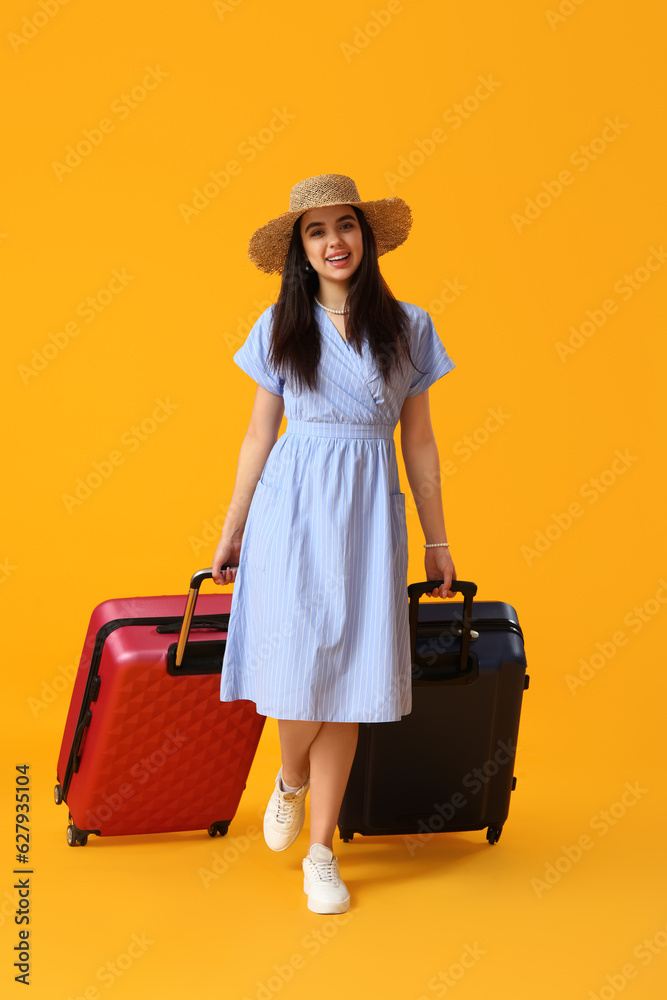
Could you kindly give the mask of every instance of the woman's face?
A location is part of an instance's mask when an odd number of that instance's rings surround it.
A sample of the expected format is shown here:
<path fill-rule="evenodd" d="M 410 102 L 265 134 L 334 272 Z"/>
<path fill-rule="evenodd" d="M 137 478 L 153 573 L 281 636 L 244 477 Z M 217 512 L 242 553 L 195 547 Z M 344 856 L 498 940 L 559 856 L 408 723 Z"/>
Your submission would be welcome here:
<path fill-rule="evenodd" d="M 363 257 L 363 239 L 359 223 L 354 208 L 349 205 L 338 205 L 308 210 L 300 219 L 300 231 L 304 249 L 309 261 L 320 277 L 338 284 L 345 283 L 357 269 Z"/>

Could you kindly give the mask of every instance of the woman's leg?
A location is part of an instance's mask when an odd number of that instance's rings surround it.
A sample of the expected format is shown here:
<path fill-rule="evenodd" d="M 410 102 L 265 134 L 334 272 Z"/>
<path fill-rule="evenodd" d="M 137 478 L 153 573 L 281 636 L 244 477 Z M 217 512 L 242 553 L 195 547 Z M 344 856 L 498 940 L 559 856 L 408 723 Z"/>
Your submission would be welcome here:
<path fill-rule="evenodd" d="M 310 745 L 310 844 L 319 843 L 333 850 L 333 837 L 357 745 L 359 723 L 337 722 L 314 723 L 321 727 Z"/>
<path fill-rule="evenodd" d="M 317 721 L 285 720 L 278 720 L 282 762 L 282 775 L 284 783 L 293 787 L 299 787 L 305 782 L 309 772 L 309 748 L 324 723 Z"/>
<path fill-rule="evenodd" d="M 333 834 L 337 824 L 340 808 L 347 784 L 358 741 L 358 723 L 287 720 L 278 719 L 284 783 L 299 788 L 310 774 L 310 823 L 310 844 L 320 843 L 333 849 Z"/>

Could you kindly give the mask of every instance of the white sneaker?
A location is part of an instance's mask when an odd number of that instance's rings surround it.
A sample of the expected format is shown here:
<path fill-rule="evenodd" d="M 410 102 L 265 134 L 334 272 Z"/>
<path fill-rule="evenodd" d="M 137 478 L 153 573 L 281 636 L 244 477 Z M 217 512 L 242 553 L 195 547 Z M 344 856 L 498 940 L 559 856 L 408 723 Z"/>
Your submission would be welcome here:
<path fill-rule="evenodd" d="M 273 851 L 282 851 L 292 844 L 299 834 L 303 826 L 305 818 L 305 802 L 309 786 L 309 776 L 297 792 L 282 792 L 280 784 L 282 773 L 282 764 L 275 780 L 275 788 L 268 803 L 263 822 L 264 837 L 267 844 Z"/>
<path fill-rule="evenodd" d="M 340 877 L 337 857 L 333 857 L 333 851 L 324 845 L 316 843 L 311 846 L 309 853 L 303 860 L 304 882 L 304 890 L 308 895 L 308 908 L 315 913 L 341 913 L 349 910 L 350 900 L 348 889 Z"/>

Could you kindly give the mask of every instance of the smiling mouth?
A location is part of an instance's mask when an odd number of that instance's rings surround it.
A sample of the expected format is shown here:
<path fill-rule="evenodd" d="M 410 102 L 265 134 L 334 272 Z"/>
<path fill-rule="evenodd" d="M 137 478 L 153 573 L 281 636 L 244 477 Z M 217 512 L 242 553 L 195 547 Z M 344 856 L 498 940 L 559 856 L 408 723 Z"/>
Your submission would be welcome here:
<path fill-rule="evenodd" d="M 346 254 L 341 254 L 326 258 L 327 261 L 332 262 L 341 262 L 351 257 L 349 252 Z"/>

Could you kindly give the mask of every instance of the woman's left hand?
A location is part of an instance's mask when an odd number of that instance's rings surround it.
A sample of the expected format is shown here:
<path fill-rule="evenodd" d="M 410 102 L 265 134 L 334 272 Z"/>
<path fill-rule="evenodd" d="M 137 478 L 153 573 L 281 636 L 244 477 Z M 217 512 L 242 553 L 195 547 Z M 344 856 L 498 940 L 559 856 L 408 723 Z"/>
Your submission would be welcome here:
<path fill-rule="evenodd" d="M 457 592 L 449 590 L 452 580 L 457 578 L 453 561 L 449 553 L 449 548 L 443 547 L 426 548 L 425 562 L 426 580 L 432 580 L 443 579 L 442 585 L 430 592 L 425 592 L 427 596 L 447 598 L 455 596 Z"/>

